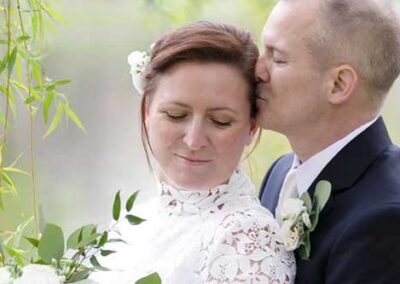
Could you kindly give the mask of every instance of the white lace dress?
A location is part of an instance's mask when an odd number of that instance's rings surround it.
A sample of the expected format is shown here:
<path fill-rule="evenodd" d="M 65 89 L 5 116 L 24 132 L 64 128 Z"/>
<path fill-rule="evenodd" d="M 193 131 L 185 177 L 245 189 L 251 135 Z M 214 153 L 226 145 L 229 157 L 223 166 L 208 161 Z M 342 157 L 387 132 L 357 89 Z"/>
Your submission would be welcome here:
<path fill-rule="evenodd" d="M 102 283 L 134 283 L 138 279 L 153 272 L 158 272 L 165 284 L 198 283 L 293 283 L 295 275 L 295 261 L 293 255 L 285 250 L 278 234 L 278 226 L 270 212 L 261 206 L 256 196 L 254 187 L 245 174 L 238 170 L 231 178 L 228 184 L 222 185 L 207 191 L 181 191 L 163 183 L 158 184 L 159 195 L 153 201 L 157 209 L 154 215 L 139 226 L 124 227 L 122 234 L 129 244 L 105 262 L 116 270 L 112 273 L 98 273 L 94 279 Z"/>

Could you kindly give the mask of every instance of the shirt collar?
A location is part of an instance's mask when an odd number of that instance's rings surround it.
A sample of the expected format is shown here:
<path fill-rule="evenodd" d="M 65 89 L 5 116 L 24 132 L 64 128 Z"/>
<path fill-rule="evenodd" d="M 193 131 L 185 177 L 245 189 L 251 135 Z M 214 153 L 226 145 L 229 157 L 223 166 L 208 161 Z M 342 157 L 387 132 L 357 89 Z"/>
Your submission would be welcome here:
<path fill-rule="evenodd" d="M 302 164 L 297 155 L 295 155 L 292 164 L 291 169 L 297 169 L 296 176 L 297 189 L 300 196 L 307 191 L 313 182 L 328 163 L 350 142 L 375 122 L 379 117 L 379 116 L 374 119 L 362 125 L 353 131 L 343 138 L 337 141 L 318 153 L 313 156 L 307 160 Z"/>

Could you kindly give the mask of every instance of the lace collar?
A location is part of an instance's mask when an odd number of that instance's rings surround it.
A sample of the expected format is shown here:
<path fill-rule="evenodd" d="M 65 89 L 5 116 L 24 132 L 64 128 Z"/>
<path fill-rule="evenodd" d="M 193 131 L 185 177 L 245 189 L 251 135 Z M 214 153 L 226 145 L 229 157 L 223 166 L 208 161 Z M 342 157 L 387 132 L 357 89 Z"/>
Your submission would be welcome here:
<path fill-rule="evenodd" d="M 192 191 L 177 189 L 170 185 L 164 182 L 157 181 L 157 188 L 159 196 L 159 211 L 168 215 L 182 216 L 187 215 L 212 214 L 222 210 L 233 203 L 238 202 L 239 197 L 255 197 L 255 188 L 247 176 L 239 169 L 234 172 L 227 184 L 223 184 L 206 191 Z"/>

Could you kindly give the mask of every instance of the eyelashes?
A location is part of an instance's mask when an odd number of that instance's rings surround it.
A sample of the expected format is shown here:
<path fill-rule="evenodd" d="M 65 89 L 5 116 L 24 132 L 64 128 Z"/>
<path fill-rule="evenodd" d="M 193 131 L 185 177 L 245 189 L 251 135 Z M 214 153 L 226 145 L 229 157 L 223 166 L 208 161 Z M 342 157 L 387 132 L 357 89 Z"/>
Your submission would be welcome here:
<path fill-rule="evenodd" d="M 175 112 L 163 111 L 162 114 L 169 120 L 173 122 L 182 122 L 188 119 L 190 115 L 187 113 L 181 113 Z M 207 118 L 207 122 L 208 121 L 217 127 L 221 128 L 225 128 L 229 127 L 233 124 L 233 120 L 229 119 L 218 119 L 212 116 L 211 116 Z"/>

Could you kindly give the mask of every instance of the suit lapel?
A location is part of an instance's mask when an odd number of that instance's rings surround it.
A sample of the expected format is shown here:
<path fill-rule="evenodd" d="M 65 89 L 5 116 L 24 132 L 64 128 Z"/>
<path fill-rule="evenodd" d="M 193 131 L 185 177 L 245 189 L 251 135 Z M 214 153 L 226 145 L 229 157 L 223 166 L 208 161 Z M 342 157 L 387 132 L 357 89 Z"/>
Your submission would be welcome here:
<path fill-rule="evenodd" d="M 382 118 L 381 116 L 378 120 L 343 148 L 328 164 L 321 172 L 309 188 L 309 193 L 313 195 L 317 182 L 321 180 L 328 180 L 332 185 L 332 194 L 346 189 L 352 186 L 359 178 L 382 151 L 392 144 Z"/>

